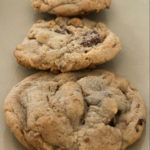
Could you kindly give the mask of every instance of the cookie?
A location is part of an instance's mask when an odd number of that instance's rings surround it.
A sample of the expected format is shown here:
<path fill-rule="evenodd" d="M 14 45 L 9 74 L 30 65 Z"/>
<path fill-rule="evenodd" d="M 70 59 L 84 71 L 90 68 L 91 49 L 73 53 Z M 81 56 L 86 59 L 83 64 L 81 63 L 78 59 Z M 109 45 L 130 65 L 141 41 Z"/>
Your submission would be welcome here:
<path fill-rule="evenodd" d="M 92 71 L 88 70 L 89 71 L 70 73 L 64 73 L 56 75 L 56 76 L 50 73 L 43 72 L 32 75 L 16 85 L 11 91 L 5 100 L 4 107 L 4 114 L 7 123 L 18 140 L 29 150 L 125 150 L 130 145 L 140 138 L 145 125 L 146 117 L 144 102 L 137 89 L 125 79 L 110 72 L 102 70 L 96 70 Z"/>
<path fill-rule="evenodd" d="M 68 16 L 83 15 L 93 11 L 100 12 L 98 11 L 102 10 L 106 8 L 109 8 L 111 3 L 111 0 L 31 0 L 33 6 L 35 10 L 42 12 L 46 12 L 50 14 L 53 14 L 59 16 Z"/>
<path fill-rule="evenodd" d="M 29 68 L 34 68 L 42 70 L 50 70 L 53 72 L 66 72 L 74 70 L 79 70 L 85 68 L 93 67 L 95 65 L 104 63 L 110 60 L 116 56 L 120 50 L 121 46 L 120 47 L 120 42 L 117 36 L 113 33 L 102 23 L 96 23 L 92 21 L 86 19 L 72 18 L 73 19 L 59 17 L 54 20 L 48 21 L 41 20 L 34 24 L 30 30 L 27 36 L 21 44 L 16 47 L 14 54 L 17 59 L 18 63 Z"/>

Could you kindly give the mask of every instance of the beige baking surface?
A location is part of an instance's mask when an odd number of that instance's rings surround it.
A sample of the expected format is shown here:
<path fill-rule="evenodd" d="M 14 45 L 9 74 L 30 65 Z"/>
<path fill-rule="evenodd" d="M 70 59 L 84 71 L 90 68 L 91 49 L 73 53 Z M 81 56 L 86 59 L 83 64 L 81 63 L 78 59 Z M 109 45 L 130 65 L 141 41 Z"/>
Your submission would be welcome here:
<path fill-rule="evenodd" d="M 109 28 L 110 28 L 120 37 L 122 44 L 122 50 L 118 56 L 112 61 L 101 66 L 119 74 L 125 77 L 129 80 L 139 89 L 145 100 L 147 111 L 149 111 L 149 46 L 149 22 L 148 18 L 149 10 L 149 0 L 113 0 L 112 5 L 110 10 L 106 10 L 98 14 L 91 14 L 89 17 L 93 20 L 100 20 L 105 22 Z M 23 67 L 17 64 L 15 59 L 13 56 L 13 51 L 16 45 L 22 41 L 31 25 L 39 18 L 41 18 L 46 15 L 40 15 L 34 12 L 30 4 L 29 0 L 0 0 L 0 150 L 25 150 L 17 141 L 8 128 L 4 121 L 3 114 L 3 103 L 4 99 L 12 87 L 12 86 L 34 72 Z M 147 125 L 143 135 L 141 139 L 131 147 L 127 150 L 149 150 L 149 122 L 147 119 Z"/>

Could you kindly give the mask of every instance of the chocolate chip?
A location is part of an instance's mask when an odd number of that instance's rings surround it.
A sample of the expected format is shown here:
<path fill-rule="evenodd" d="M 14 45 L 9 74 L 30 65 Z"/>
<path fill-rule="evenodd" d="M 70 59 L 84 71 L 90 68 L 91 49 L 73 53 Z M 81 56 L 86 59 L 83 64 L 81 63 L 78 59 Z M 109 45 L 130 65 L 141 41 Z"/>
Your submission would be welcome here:
<path fill-rule="evenodd" d="M 118 110 L 118 112 L 116 114 L 111 120 L 108 124 L 113 127 L 115 127 L 117 123 L 118 119 L 121 114 L 121 110 Z"/>
<path fill-rule="evenodd" d="M 145 120 L 143 119 L 139 119 L 137 124 L 141 126 L 145 123 Z"/>
<path fill-rule="evenodd" d="M 81 124 L 84 125 L 85 124 L 85 120 L 81 120 Z"/>
<path fill-rule="evenodd" d="M 139 133 L 139 127 L 137 126 L 142 126 L 145 122 L 145 120 L 143 119 L 139 119 L 135 128 L 137 133 L 138 131 Z"/>
<path fill-rule="evenodd" d="M 84 139 L 85 144 L 86 143 L 89 143 L 90 141 L 90 139 L 88 137 Z"/>
<path fill-rule="evenodd" d="M 115 116 L 114 119 L 113 117 L 109 123 L 110 126 L 115 127 L 116 123 L 116 121 Z"/>
<path fill-rule="evenodd" d="M 80 44 L 85 47 L 90 47 L 94 45 L 98 45 L 97 44 L 102 42 L 102 40 L 101 40 L 98 32 L 94 31 L 93 31 L 91 32 L 90 32 L 84 36 L 82 42 Z"/>
<path fill-rule="evenodd" d="M 93 38 L 91 39 L 86 41 L 85 39 L 81 44 L 82 45 L 85 47 L 90 47 L 94 45 L 96 45 L 101 42 L 99 38 Z"/>
<path fill-rule="evenodd" d="M 121 110 L 118 110 L 117 114 L 116 115 L 116 116 L 120 116 L 121 114 Z"/>
<path fill-rule="evenodd" d="M 69 34 L 73 33 L 67 29 L 64 30 Z"/>

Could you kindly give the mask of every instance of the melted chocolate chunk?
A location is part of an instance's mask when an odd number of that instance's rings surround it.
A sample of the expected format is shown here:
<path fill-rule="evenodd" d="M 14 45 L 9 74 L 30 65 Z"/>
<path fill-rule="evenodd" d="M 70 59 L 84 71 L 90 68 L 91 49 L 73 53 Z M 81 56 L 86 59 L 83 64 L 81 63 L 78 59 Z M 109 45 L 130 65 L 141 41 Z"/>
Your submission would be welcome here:
<path fill-rule="evenodd" d="M 139 132 L 139 127 L 137 126 L 141 126 L 144 125 L 145 121 L 144 119 L 140 119 L 138 120 L 135 130 L 136 128 L 136 132 Z"/>
<path fill-rule="evenodd" d="M 121 110 L 118 110 L 117 114 L 116 115 L 117 117 L 121 115 Z"/>
<path fill-rule="evenodd" d="M 90 139 L 88 137 L 84 139 L 85 144 L 86 143 L 89 143 L 90 141 Z"/>
<path fill-rule="evenodd" d="M 141 126 L 145 123 L 145 120 L 143 119 L 139 119 L 137 124 Z"/>
<path fill-rule="evenodd" d="M 113 127 L 115 127 L 117 123 L 118 119 L 121 114 L 121 110 L 118 110 L 118 112 L 116 114 L 111 120 L 108 124 Z"/>
<path fill-rule="evenodd" d="M 93 31 L 91 32 L 90 32 L 84 36 L 82 41 L 81 44 L 81 45 L 85 47 L 89 47 L 99 44 L 97 43 L 102 43 L 102 40 L 101 40 L 98 32 L 94 31 Z"/>
<path fill-rule="evenodd" d="M 115 127 L 116 123 L 116 120 L 114 116 L 109 123 L 110 126 Z"/>
<path fill-rule="evenodd" d="M 81 124 L 84 125 L 85 124 L 85 120 L 81 120 Z"/>

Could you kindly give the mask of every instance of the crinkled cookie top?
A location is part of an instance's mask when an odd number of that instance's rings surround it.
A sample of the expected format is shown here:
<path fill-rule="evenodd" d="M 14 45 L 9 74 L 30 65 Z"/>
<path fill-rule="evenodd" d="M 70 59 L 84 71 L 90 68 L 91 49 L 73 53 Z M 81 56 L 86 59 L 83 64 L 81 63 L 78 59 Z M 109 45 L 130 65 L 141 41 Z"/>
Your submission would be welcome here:
<path fill-rule="evenodd" d="M 40 20 L 32 26 L 27 36 L 22 43 L 18 45 L 14 53 L 14 54 L 17 59 L 18 63 L 23 65 L 27 67 L 34 68 L 42 70 L 50 70 L 53 72 L 57 72 L 59 71 L 64 72 L 68 72 L 72 70 L 78 70 L 90 67 L 95 65 L 104 63 L 114 58 L 119 52 L 121 48 L 119 38 L 114 34 L 102 23 L 97 23 L 87 19 L 71 18 L 73 19 L 57 17 L 56 19 L 48 21 Z"/>
<path fill-rule="evenodd" d="M 92 11 L 97 11 L 98 13 L 101 9 L 102 10 L 106 8 L 109 8 L 111 4 L 111 0 L 31 0 L 32 4 L 32 5 L 35 9 L 36 10 L 42 12 L 47 12 L 47 13 L 56 15 L 61 16 L 68 16 L 83 15 L 88 13 Z"/>
<path fill-rule="evenodd" d="M 49 73 L 43 73 L 43 72 L 32 75 L 16 85 L 11 91 L 5 100 L 4 109 L 5 118 L 7 123 L 19 141 L 29 150 L 123 150 L 128 146 L 134 143 L 141 135 L 144 127 L 146 115 L 145 111 L 144 102 L 136 88 L 135 88 L 125 79 L 107 71 L 101 70 L 96 70 L 91 72 L 89 71 L 73 73 L 65 73 L 57 75 L 56 76 Z"/>

